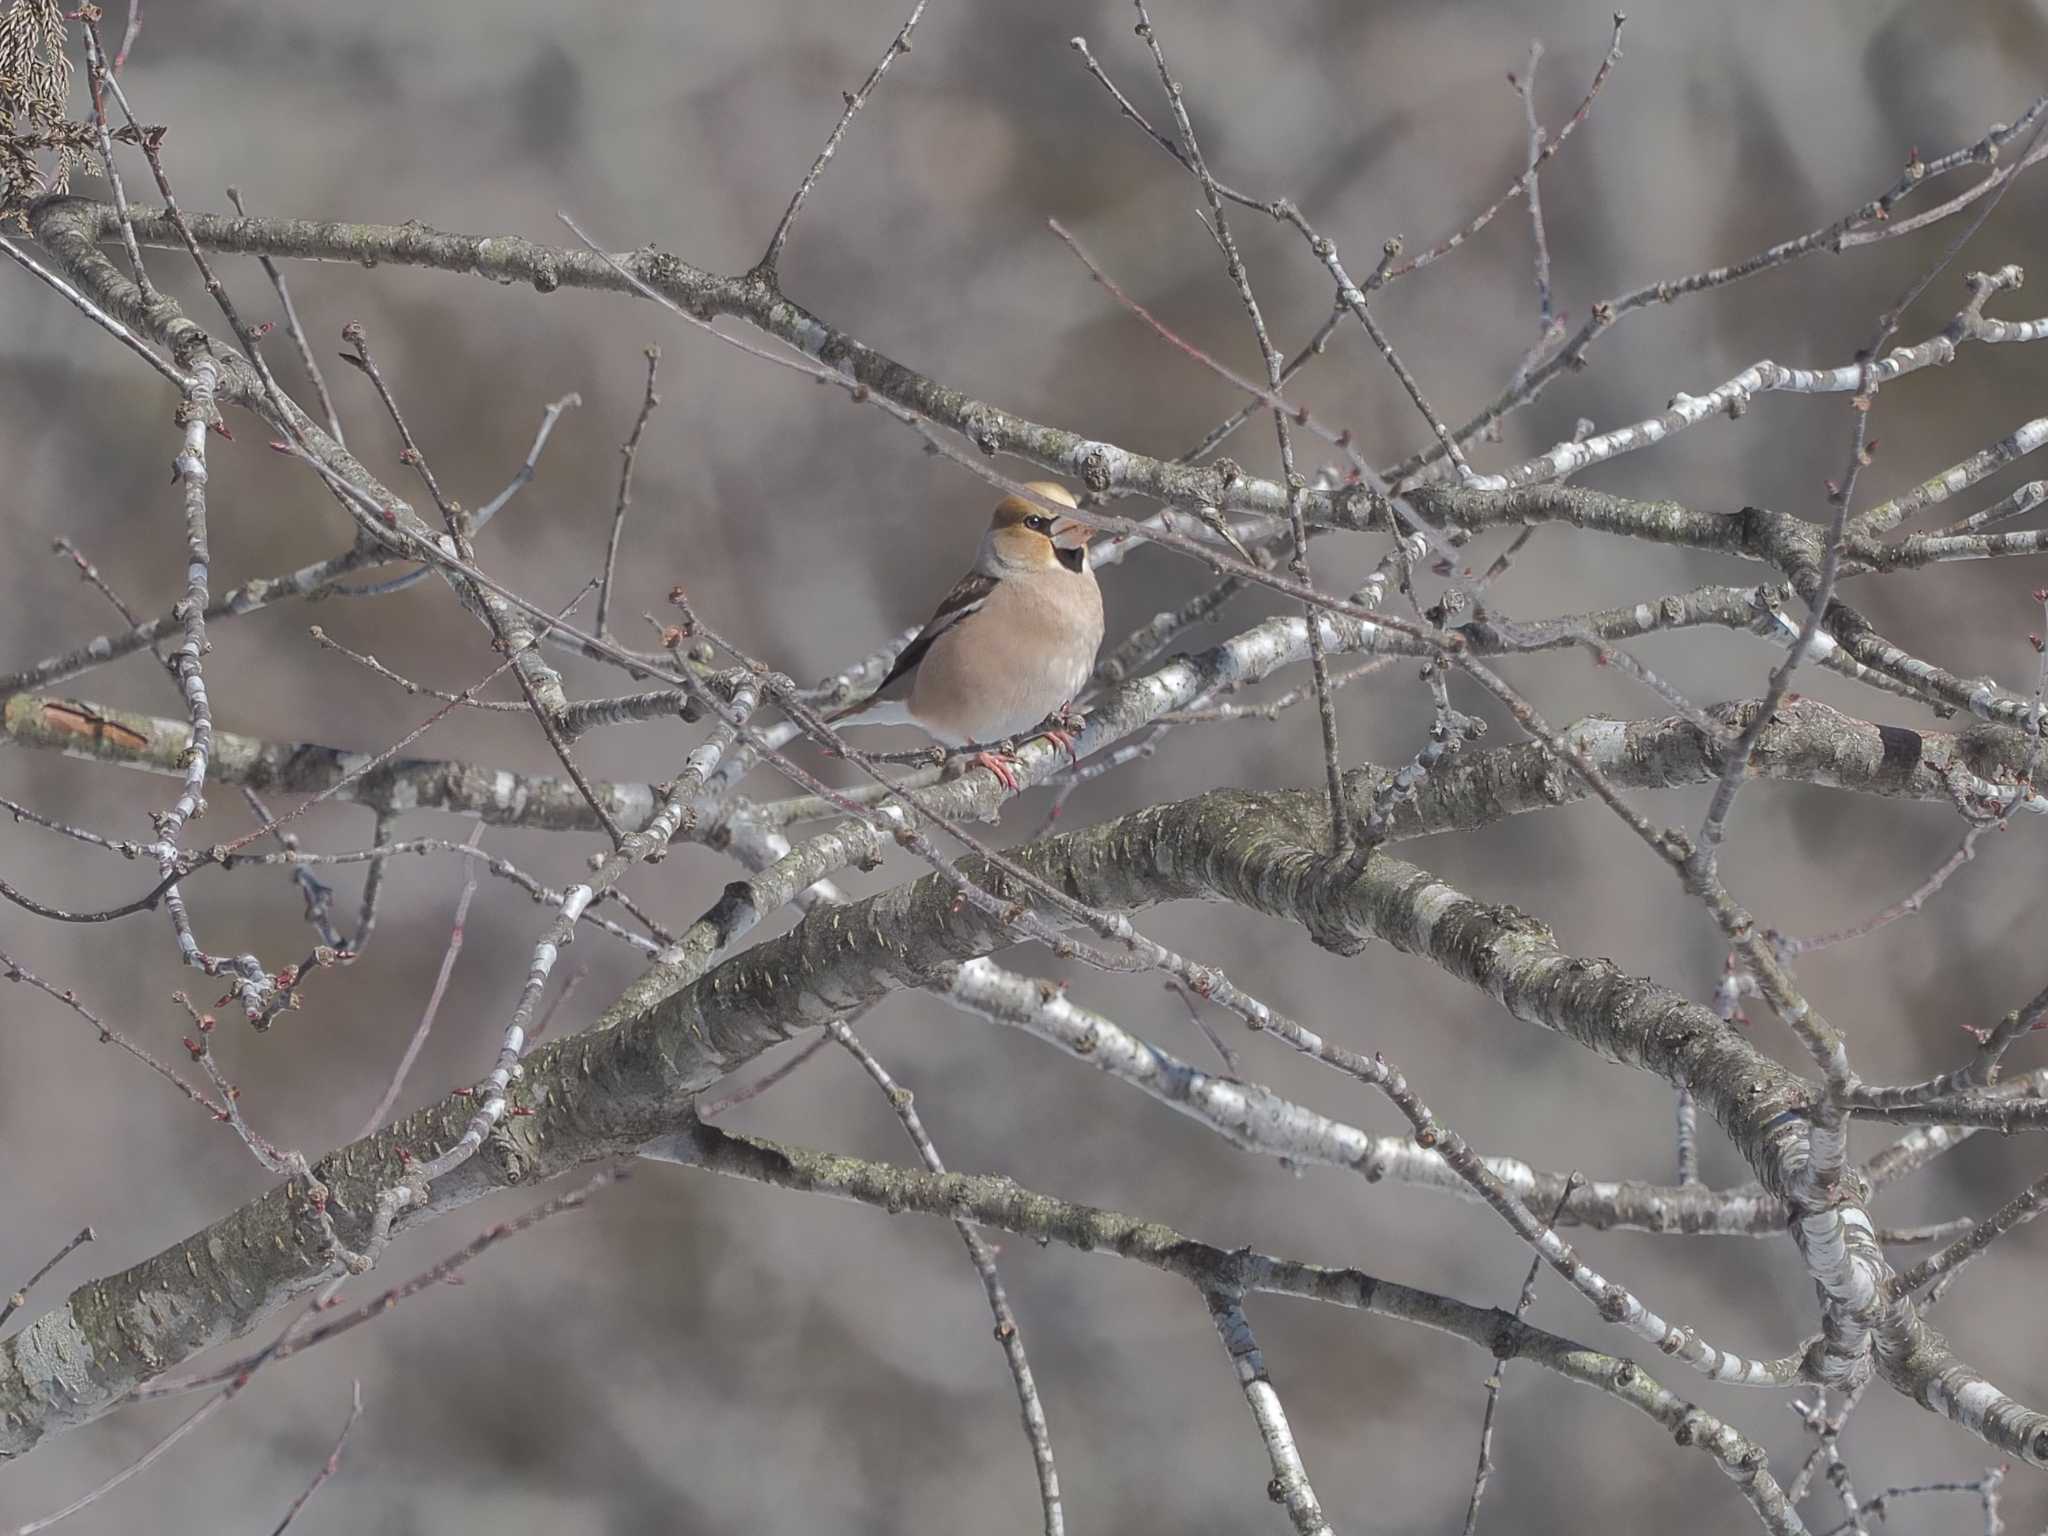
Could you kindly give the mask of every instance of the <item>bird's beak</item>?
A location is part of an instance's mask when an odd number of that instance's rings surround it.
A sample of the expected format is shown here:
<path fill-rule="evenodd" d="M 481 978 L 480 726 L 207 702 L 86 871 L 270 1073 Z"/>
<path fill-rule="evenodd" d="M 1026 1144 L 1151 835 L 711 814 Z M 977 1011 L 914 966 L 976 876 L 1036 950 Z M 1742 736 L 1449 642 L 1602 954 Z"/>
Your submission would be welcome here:
<path fill-rule="evenodd" d="M 1079 575 L 1088 567 L 1087 542 L 1099 530 L 1069 519 L 1063 519 L 1055 523 L 1049 536 L 1055 560 L 1069 571 Z"/>

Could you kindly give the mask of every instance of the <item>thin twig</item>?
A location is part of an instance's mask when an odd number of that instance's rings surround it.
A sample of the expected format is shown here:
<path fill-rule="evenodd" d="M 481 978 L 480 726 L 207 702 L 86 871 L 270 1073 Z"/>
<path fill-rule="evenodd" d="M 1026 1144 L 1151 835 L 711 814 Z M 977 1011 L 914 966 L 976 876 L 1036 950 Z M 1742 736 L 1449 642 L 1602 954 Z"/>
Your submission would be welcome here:
<path fill-rule="evenodd" d="M 1200 182 L 1210 210 L 1211 230 L 1224 255 L 1227 269 L 1249 318 L 1267 371 L 1268 386 L 1276 395 L 1283 383 L 1283 362 L 1270 337 L 1224 211 L 1223 197 L 1199 149 L 1180 85 L 1172 76 L 1143 0 L 1134 0 L 1139 33 L 1150 49 L 1178 129 L 1184 160 Z M 1322 738 L 1333 850 L 1341 854 L 1351 848 L 1352 832 L 1343 785 L 1337 717 L 1330 683 L 1322 626 L 1314 608 L 1306 608 L 1307 640 Z M 1288 413 L 1275 406 L 1273 418 L 1288 493 L 1287 516 L 1292 544 L 1291 573 L 1300 586 L 1313 587 L 1304 517 L 1305 477 L 1297 470 Z"/>
<path fill-rule="evenodd" d="M 1266 214 L 1297 229 L 1337 284 L 1337 303 L 1356 318 L 1438 440 L 1441 451 L 1449 456 L 1463 478 L 1471 474 L 1455 435 L 1425 397 L 1418 382 L 1367 307 L 1368 292 L 1355 283 L 1344 266 L 1335 243 L 1319 233 L 1292 202 L 1284 198 L 1269 200 L 1256 199 L 1215 182 L 1191 150 L 1190 134 L 1183 127 L 1178 144 L 1157 130 L 1118 92 L 1113 91 L 1126 114 L 1204 183 L 1204 190 Z M 1158 51 L 1151 24 L 1140 4 L 1139 34 L 1152 46 L 1157 62 Z M 1087 50 L 1085 38 L 1070 39 L 1070 45 L 1083 54 L 1098 79 L 1109 82 Z M 1168 88 L 1178 126 L 1186 118 L 1175 86 Z"/>
<path fill-rule="evenodd" d="M 361 1383 L 358 1379 L 352 1383 L 351 1407 L 332 1449 L 305 1489 L 296 1497 L 272 1532 L 272 1536 L 281 1536 L 317 1491 L 338 1471 L 343 1450 L 352 1431 L 363 1410 Z"/>
<path fill-rule="evenodd" d="M 1537 117 L 1534 96 L 1536 74 L 1544 52 L 1541 40 L 1532 40 L 1525 68 L 1520 77 L 1509 77 L 1523 103 L 1527 128 L 1529 159 L 1526 183 L 1534 252 L 1534 281 L 1538 297 L 1539 341 L 1553 336 L 1553 308 L 1549 249 L 1541 201 L 1540 177 L 1536 174 L 1546 156 L 1546 132 Z M 1578 120 L 1576 116 L 1564 126 L 1567 134 Z"/>
<path fill-rule="evenodd" d="M 207 1111 L 215 1119 L 226 1119 L 226 1110 L 165 1063 L 102 1020 L 69 989 L 60 989 L 30 972 L 5 951 L 0 951 L 0 979 L 27 984 L 62 1004 L 80 1017 L 96 1031 L 102 1043 L 115 1045 L 174 1086 L 187 1098 Z"/>
<path fill-rule="evenodd" d="M 1047 1423 L 1017 1322 L 995 1263 L 995 1251 L 972 1223 L 963 1218 L 954 1222 L 983 1286 L 996 1325 L 995 1334 L 1009 1364 L 1038 1480 L 1046 1536 L 1060 1536 L 1064 1529 L 1059 1483 Z M 885 1095 L 926 1168 L 941 1176 L 947 1171 L 915 1108 L 911 1091 L 898 1085 L 842 1018 L 828 1022 L 824 1032 L 849 1052 Z"/>
<path fill-rule="evenodd" d="M 335 639 L 320 625 L 309 626 L 308 635 L 317 645 L 334 651 L 374 674 L 396 685 L 409 695 L 424 696 L 485 711 L 526 713 L 531 706 L 522 701 L 499 701 L 474 699 L 419 683 L 387 667 L 373 654 L 358 652 Z"/>
<path fill-rule="evenodd" d="M 910 52 L 910 38 L 925 9 L 928 0 L 917 0 L 908 18 L 858 90 L 844 95 L 844 112 L 788 204 L 755 271 L 772 285 L 777 279 L 780 259 L 799 211 L 843 139 L 853 119 L 899 54 Z"/>
<path fill-rule="evenodd" d="M 522 670 L 514 668 L 513 677 L 525 695 L 533 717 L 574 785 L 616 847 L 624 843 L 626 834 L 572 753 L 570 743 L 554 713 L 543 699 L 535 685 Z"/>
<path fill-rule="evenodd" d="M 194 1027 L 194 1034 L 186 1036 L 182 1042 L 190 1057 L 203 1067 L 224 1107 L 221 1116 L 265 1171 L 275 1177 L 306 1176 L 308 1161 L 297 1151 L 283 1150 L 253 1129 L 239 1107 L 240 1091 L 222 1072 L 210 1046 L 217 1022 L 212 1014 L 202 1012 L 184 991 L 174 991 L 170 998 L 185 1012 Z M 289 987 L 280 988 L 289 997 Z"/>
<path fill-rule="evenodd" d="M 81 311 L 89 319 L 139 356 L 160 374 L 181 390 L 188 386 L 189 380 L 145 343 L 128 326 L 108 315 L 72 285 L 43 266 L 11 240 L 0 235 L 0 250 Z"/>
<path fill-rule="evenodd" d="M 196 1377 L 156 1379 L 132 1394 L 137 1401 L 181 1394 L 234 1381 L 271 1359 L 283 1359 L 320 1344 L 387 1314 L 397 1303 L 448 1281 L 484 1252 L 551 1217 L 583 1206 L 593 1194 L 629 1176 L 624 1168 L 600 1172 L 580 1187 L 485 1230 L 461 1249 L 400 1284 L 391 1287 L 354 1310 L 316 1325 L 297 1325 L 264 1350 Z"/>
<path fill-rule="evenodd" d="M 570 393 L 545 407 L 541 424 L 527 455 L 504 490 L 474 512 L 454 520 L 459 549 L 467 556 L 469 543 L 515 495 L 535 478 L 539 459 L 560 415 L 568 408 L 581 405 L 580 395 Z M 424 580 L 431 570 L 431 565 L 423 564 L 396 577 L 355 587 L 340 588 L 343 595 L 359 597 L 387 596 L 406 590 Z M 455 513 L 463 512 L 459 504 L 454 504 Z"/>
<path fill-rule="evenodd" d="M 1463 1527 L 1463 1536 L 1474 1536 L 1482 1500 L 1493 1469 L 1492 1438 L 1507 1359 L 1497 1355 L 1486 1382 L 1487 1398 L 1482 1424 L 1477 1466 Z M 1544 1262 L 1540 1254 L 1533 1258 L 1520 1290 L 1513 1315 L 1518 1319 L 1524 1318 L 1534 1303 L 1536 1285 Z M 1550 1223 L 1554 1228 L 1574 1192 L 1583 1182 L 1579 1173 L 1574 1171 L 1567 1175 L 1563 1190 L 1551 1215 Z"/>
<path fill-rule="evenodd" d="M 478 885 L 476 862 L 471 858 L 464 863 L 464 882 L 459 895 L 448 941 L 428 1000 L 418 1024 L 381 1098 L 354 1139 L 361 1140 L 376 1131 L 394 1106 L 409 1074 L 432 1029 L 456 962 L 464 943 L 467 914 Z M 473 850 L 478 846 L 484 827 L 480 822 L 472 830 L 466 845 Z"/>
<path fill-rule="evenodd" d="M 562 414 L 568 409 L 580 407 L 582 403 L 580 394 L 571 392 L 549 403 L 544 409 L 542 420 L 526 456 L 504 489 L 476 510 L 471 531 L 481 531 L 511 499 L 535 479 L 540 459 L 548 441 Z"/>
<path fill-rule="evenodd" d="M 118 60 L 110 72 L 96 26 L 88 19 L 88 25 L 82 28 L 87 59 L 89 92 L 93 103 L 93 120 L 105 176 L 111 192 L 120 224 L 120 234 L 137 286 L 146 297 L 153 296 L 155 289 L 144 264 L 129 214 L 129 204 L 114 153 L 105 110 L 108 74 L 118 72 Z M 131 10 L 130 27 L 136 24 Z"/>
<path fill-rule="evenodd" d="M 143 23 L 143 0 L 128 0 L 126 22 L 122 38 L 112 62 L 112 72 L 117 75 L 125 65 L 130 52 L 142 29 Z"/>
<path fill-rule="evenodd" d="M 32 1536 L 57 1524 L 84 1509 L 147 1469 L 232 1400 L 238 1390 L 238 1384 L 231 1382 L 151 1446 L 139 1457 L 68 1505 L 48 1515 L 17 1527 L 13 1536 Z"/>
<path fill-rule="evenodd" d="M 351 767 L 350 771 L 282 816 L 223 845 L 217 852 L 223 857 L 231 855 L 281 826 L 291 823 L 313 806 L 327 800 L 392 758 L 464 703 L 472 702 L 476 695 L 506 671 L 515 668 L 520 652 L 515 651 L 471 687 L 427 716 L 419 725 L 384 750 Z M 565 616 L 573 612 L 590 589 L 593 582 L 587 584 L 560 613 Z"/>
<path fill-rule="evenodd" d="M 820 1053 L 826 1045 L 832 1043 L 832 1036 L 822 1031 L 784 1061 L 758 1078 L 726 1095 L 699 1107 L 697 1112 L 700 1119 L 709 1120 L 766 1093 Z"/>
<path fill-rule="evenodd" d="M 8 1296 L 4 1304 L 0 1304 L 0 1327 L 4 1327 L 7 1322 L 27 1301 L 30 1292 L 78 1247 L 95 1240 L 96 1234 L 92 1226 L 86 1226 L 64 1244 L 20 1287 Z"/>
<path fill-rule="evenodd" d="M 568 1003 L 590 974 L 587 966 L 580 966 L 570 974 L 544 1010 L 540 1013 L 528 1035 L 528 1049 L 546 1033 L 556 1016 Z M 673 937 L 664 936 L 663 943 L 673 943 Z M 610 896 L 619 900 L 620 893 L 615 890 Z"/>
<path fill-rule="evenodd" d="M 259 264 L 272 283 L 285 318 L 287 332 L 294 345 L 326 419 L 328 433 L 338 447 L 346 447 L 343 429 L 324 377 L 293 302 L 283 273 L 268 255 L 258 255 Z M 225 191 L 237 213 L 246 217 L 246 211 L 238 188 L 230 185 Z M 134 16 L 140 0 L 136 7 L 131 7 L 131 26 L 135 25 Z"/>
<path fill-rule="evenodd" d="M 278 385 L 256 343 L 264 328 L 248 326 L 242 319 L 223 282 L 216 276 L 176 199 L 160 156 L 163 129 L 147 129 L 138 121 L 117 76 L 110 73 L 102 77 L 119 104 L 128 125 L 140 145 L 165 205 L 164 209 L 206 287 L 229 324 L 231 334 L 255 372 L 278 429 L 296 435 L 296 423 L 302 418 Z M 84 26 L 98 48 L 96 19 L 87 11 Z"/>
<path fill-rule="evenodd" d="M 1986 1219 L 1973 1225 L 1967 1233 L 1894 1279 L 1894 1294 L 1905 1296 L 1925 1285 L 1941 1281 L 1929 1304 L 1952 1285 L 1957 1273 L 2008 1232 L 2035 1219 L 2048 1201 L 2048 1175 L 2043 1175 Z"/>
<path fill-rule="evenodd" d="M 649 418 L 660 401 L 656 388 L 661 351 L 658 346 L 650 345 L 645 350 L 647 373 L 642 401 L 632 429 L 621 448 L 622 463 L 613 516 L 600 583 L 595 621 L 595 631 L 602 639 L 611 636 L 609 617 L 616 563 L 630 502 L 638 449 Z"/>
<path fill-rule="evenodd" d="M 451 533 L 458 531 L 458 508 L 446 498 L 413 434 L 393 393 L 369 348 L 366 330 L 360 323 L 351 321 L 342 328 L 341 337 L 356 350 L 340 353 L 340 358 L 367 377 L 392 420 L 401 441 L 400 461 L 412 467 L 425 486 Z"/>
<path fill-rule="evenodd" d="M 1230 1076 L 1242 1076 L 1241 1058 L 1215 1031 L 1203 1016 L 1192 993 L 1177 980 L 1168 980 L 1164 985 L 1166 990 L 1181 1000 L 1191 1020 L 1216 1052 Z"/>

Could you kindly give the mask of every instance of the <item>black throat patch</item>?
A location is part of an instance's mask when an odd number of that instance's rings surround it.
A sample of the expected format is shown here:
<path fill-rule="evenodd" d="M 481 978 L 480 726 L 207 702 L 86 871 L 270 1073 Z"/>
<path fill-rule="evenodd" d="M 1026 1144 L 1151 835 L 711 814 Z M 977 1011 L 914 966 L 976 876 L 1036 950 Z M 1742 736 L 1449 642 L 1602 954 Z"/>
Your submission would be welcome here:
<path fill-rule="evenodd" d="M 1067 547 L 1055 546 L 1055 557 L 1061 565 L 1071 572 L 1079 574 L 1086 568 L 1087 553 L 1085 547 Z"/>

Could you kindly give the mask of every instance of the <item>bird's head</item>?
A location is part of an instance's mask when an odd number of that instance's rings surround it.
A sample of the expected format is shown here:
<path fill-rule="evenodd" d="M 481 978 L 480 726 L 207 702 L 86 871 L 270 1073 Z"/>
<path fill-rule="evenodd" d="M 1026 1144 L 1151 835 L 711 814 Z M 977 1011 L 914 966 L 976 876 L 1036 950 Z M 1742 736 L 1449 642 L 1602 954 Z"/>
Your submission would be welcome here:
<path fill-rule="evenodd" d="M 1057 517 L 1038 504 L 1013 495 L 998 503 L 983 543 L 981 567 L 994 575 L 1021 574 L 1062 568 L 1077 575 L 1087 569 L 1086 543 L 1095 530 L 1075 520 Z M 1026 487 L 1044 502 L 1072 508 L 1077 505 L 1070 491 L 1055 482 L 1032 482 Z"/>

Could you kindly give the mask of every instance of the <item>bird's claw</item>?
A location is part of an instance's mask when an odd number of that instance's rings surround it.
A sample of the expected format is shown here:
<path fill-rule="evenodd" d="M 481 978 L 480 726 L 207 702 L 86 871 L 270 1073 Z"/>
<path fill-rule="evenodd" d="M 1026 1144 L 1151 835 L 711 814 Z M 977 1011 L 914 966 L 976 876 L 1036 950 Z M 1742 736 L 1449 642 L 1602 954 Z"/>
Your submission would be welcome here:
<path fill-rule="evenodd" d="M 991 772 L 1009 793 L 1017 793 L 1020 787 L 1015 768 L 1015 760 L 1007 753 L 983 751 L 970 758 L 970 766 L 982 767 Z"/>
<path fill-rule="evenodd" d="M 1075 741 L 1086 725 L 1086 718 L 1070 701 L 1060 707 L 1048 720 L 1048 727 L 1043 734 L 1059 748 L 1068 754 L 1073 765 L 1079 767 Z"/>

